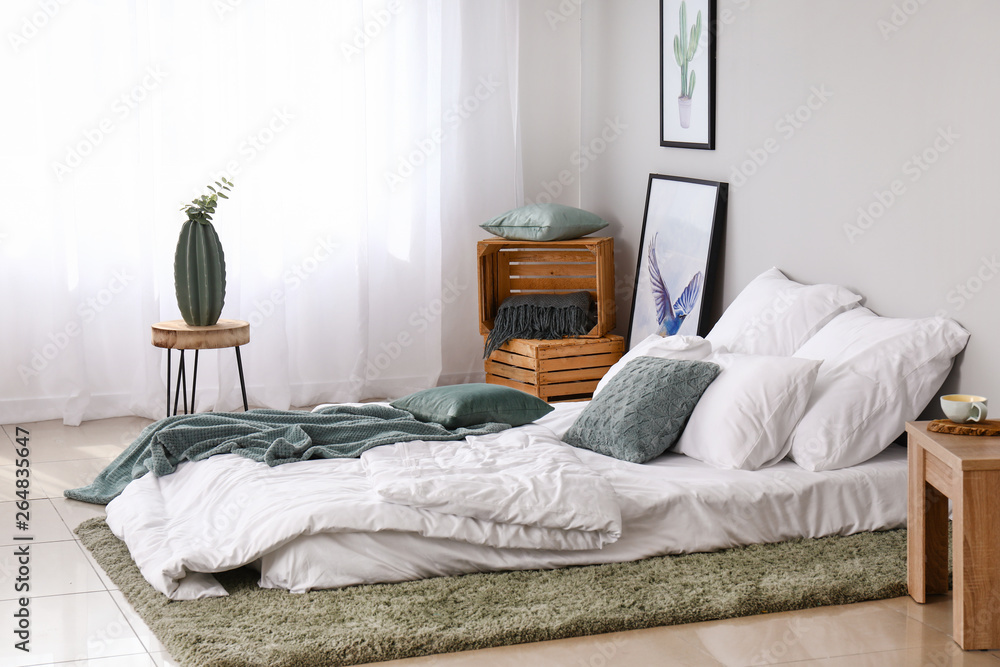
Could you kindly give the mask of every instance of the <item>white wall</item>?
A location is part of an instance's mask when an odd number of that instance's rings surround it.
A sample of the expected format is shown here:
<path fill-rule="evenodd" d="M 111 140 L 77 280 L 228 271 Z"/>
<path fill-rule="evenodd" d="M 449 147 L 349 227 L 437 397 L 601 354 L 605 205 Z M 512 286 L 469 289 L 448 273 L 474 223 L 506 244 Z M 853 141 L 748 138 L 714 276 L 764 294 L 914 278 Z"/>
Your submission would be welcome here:
<path fill-rule="evenodd" d="M 798 281 L 842 283 L 866 296 L 868 306 L 883 316 L 916 317 L 948 313 L 971 331 L 972 339 L 945 389 L 992 394 L 1000 402 L 1000 359 L 992 353 L 1000 300 L 1000 227 L 990 193 L 996 188 L 1000 155 L 1000 78 L 996 73 L 1000 50 L 995 34 L 1000 22 L 1000 3 L 969 0 L 934 2 L 927 0 L 719 0 L 717 111 L 716 151 L 659 148 L 659 3 L 654 0 L 586 0 L 583 5 L 582 54 L 582 138 L 597 137 L 610 118 L 628 126 L 582 174 L 581 205 L 613 222 L 619 283 L 619 330 L 626 330 L 648 173 L 653 172 L 731 182 L 720 305 L 729 303 L 750 279 L 773 264 Z M 879 215 L 858 225 L 859 207 L 879 214 L 879 197 L 888 203 L 894 182 L 898 193 Z M 790 113 L 803 119 L 794 127 L 785 118 Z M 926 153 L 923 169 L 914 160 Z"/>
<path fill-rule="evenodd" d="M 518 104 L 523 162 L 523 197 L 530 201 L 549 201 L 578 206 L 580 198 L 580 173 L 573 155 L 579 143 L 581 111 L 581 52 L 580 45 L 582 14 L 578 0 L 519 0 L 520 59 L 518 69 Z M 445 283 L 442 320 L 444 344 L 441 384 L 483 380 L 484 374 L 482 355 L 483 342 L 479 333 L 476 261 L 476 241 L 490 236 L 477 226 L 506 210 L 524 203 L 512 195 L 508 201 L 471 201 L 455 193 L 464 215 L 449 228 L 444 243 L 442 276 Z M 513 178 L 492 169 L 489 157 L 470 147 L 469 168 L 479 170 L 484 178 Z M 490 117 L 482 114 L 469 122 L 491 122 Z"/>
<path fill-rule="evenodd" d="M 524 193 L 527 201 L 554 202 L 579 207 L 580 195 L 579 161 L 575 155 L 580 139 L 581 105 L 581 36 L 582 12 L 579 0 L 521 0 L 521 24 L 520 99 L 524 174 Z"/>

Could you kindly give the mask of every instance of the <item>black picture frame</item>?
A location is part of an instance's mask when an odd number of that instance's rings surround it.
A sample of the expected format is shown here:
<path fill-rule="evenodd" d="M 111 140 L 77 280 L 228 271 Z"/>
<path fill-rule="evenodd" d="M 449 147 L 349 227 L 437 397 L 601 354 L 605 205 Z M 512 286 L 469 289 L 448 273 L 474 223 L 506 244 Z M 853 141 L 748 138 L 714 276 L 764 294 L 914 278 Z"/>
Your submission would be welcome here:
<path fill-rule="evenodd" d="M 705 336 L 713 324 L 703 311 L 712 304 L 728 204 L 728 183 L 650 173 L 648 183 L 633 294 L 627 342 L 628 350 L 652 333 Z"/>
<path fill-rule="evenodd" d="M 660 146 L 668 147 L 709 150 L 715 149 L 716 103 L 716 54 L 715 31 L 718 0 L 660 0 Z M 680 45 L 688 48 L 687 54 L 690 58 L 682 70 L 675 55 L 674 40 L 676 36 Z M 701 19 L 697 48 L 690 52 L 691 39 L 700 13 Z M 681 31 L 681 11 L 683 7 L 686 20 L 686 30 Z M 682 74 L 687 74 L 686 83 L 681 83 Z M 687 91 L 693 82 L 693 90 Z M 685 98 L 686 91 L 692 93 Z"/>

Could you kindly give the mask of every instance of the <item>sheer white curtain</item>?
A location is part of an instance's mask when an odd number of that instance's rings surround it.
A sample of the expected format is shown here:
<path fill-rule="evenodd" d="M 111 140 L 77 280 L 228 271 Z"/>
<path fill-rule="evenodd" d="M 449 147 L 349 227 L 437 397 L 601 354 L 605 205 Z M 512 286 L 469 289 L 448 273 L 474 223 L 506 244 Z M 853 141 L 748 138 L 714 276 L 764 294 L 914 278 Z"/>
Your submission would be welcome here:
<path fill-rule="evenodd" d="M 227 293 L 223 317 L 250 321 L 252 342 L 243 351 L 250 404 L 276 408 L 401 394 L 435 384 L 442 367 L 441 319 L 427 314 L 442 306 L 442 237 L 467 198 L 481 196 L 515 205 L 520 175 L 517 118 L 517 0 L 279 2 L 226 0 L 192 3 L 146 0 L 118 4 L 79 0 L 45 13 L 36 2 L 4 3 L 5 26 L 13 26 L 0 62 L 6 100 L 0 112 L 7 135 L 0 146 L 0 278 L 2 282 L 0 424 L 62 417 L 66 423 L 132 413 L 158 418 L 164 415 L 165 352 L 150 345 L 150 324 L 179 317 L 173 287 L 173 253 L 184 214 L 177 209 L 223 175 L 236 183 L 232 198 L 220 204 L 215 222 L 227 257 Z M 230 349 L 200 354 L 197 409 L 229 410 L 241 405 L 235 357 Z M 494 161 L 492 180 L 471 182 L 468 160 L 479 151 Z"/>

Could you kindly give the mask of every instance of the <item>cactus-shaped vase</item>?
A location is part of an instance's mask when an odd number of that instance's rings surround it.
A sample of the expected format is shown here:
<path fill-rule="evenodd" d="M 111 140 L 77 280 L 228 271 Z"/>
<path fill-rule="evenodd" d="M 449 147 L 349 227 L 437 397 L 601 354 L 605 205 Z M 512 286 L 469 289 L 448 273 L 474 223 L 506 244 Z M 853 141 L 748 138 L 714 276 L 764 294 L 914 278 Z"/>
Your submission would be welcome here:
<path fill-rule="evenodd" d="M 190 219 L 182 225 L 175 256 L 174 268 L 176 297 L 181 314 L 186 323 L 193 326 L 210 326 L 218 323 L 224 303 L 226 280 L 224 253 L 218 234 L 211 223 Z"/>

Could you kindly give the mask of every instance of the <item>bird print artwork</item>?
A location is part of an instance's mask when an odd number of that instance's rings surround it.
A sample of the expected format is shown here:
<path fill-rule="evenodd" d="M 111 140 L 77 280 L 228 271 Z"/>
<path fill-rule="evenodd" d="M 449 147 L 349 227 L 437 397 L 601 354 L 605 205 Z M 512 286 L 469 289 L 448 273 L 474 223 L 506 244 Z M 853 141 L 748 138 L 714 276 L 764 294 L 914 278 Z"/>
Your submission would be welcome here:
<path fill-rule="evenodd" d="M 662 336 L 673 335 L 677 334 L 683 322 L 693 309 L 696 304 L 702 285 L 703 277 L 701 272 L 696 272 L 675 302 L 671 303 L 671 296 L 663 280 L 658 266 L 656 252 L 656 242 L 657 236 L 655 233 L 651 239 L 648 257 L 651 288 L 655 303 L 658 326 L 657 333 Z"/>

